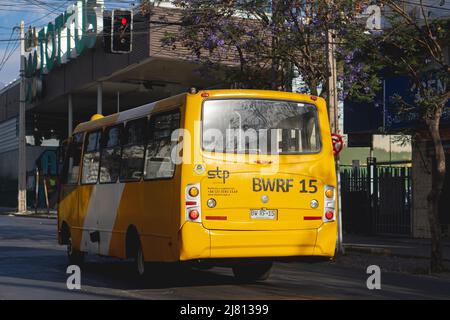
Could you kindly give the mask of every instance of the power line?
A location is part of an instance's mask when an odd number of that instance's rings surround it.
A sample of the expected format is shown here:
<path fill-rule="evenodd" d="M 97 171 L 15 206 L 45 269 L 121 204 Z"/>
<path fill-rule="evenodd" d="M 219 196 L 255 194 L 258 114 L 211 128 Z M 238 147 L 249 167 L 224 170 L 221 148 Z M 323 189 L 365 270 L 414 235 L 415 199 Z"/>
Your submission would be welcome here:
<path fill-rule="evenodd" d="M 5 62 L 6 64 L 5 58 L 6 60 L 10 57 L 9 56 L 8 53 L 7 53 L 10 46 L 11 42 L 8 42 L 3 55 L 2 59 L 0 63 L 0 71 Z M 14 27 L 11 31 L 11 33 L 9 39 L 11 40 L 13 36 L 15 28 L 14 30 Z M 8 55 L 8 58 L 5 57 L 7 57 Z"/>
<path fill-rule="evenodd" d="M 25 23 L 25 25 L 30 25 L 35 22 L 39 21 L 45 18 L 47 18 L 48 14 L 46 14 L 42 16 L 41 17 Z M 53 9 L 50 13 L 51 14 L 62 8 L 66 5 L 67 5 L 69 1 L 65 0 L 64 1 L 64 3 L 63 3 L 59 6 Z"/>
<path fill-rule="evenodd" d="M 15 51 L 16 51 L 20 44 L 21 43 L 17 43 L 15 47 L 11 50 L 7 57 L 0 66 L 0 72 L 6 64 L 6 63 L 10 58 Z"/>

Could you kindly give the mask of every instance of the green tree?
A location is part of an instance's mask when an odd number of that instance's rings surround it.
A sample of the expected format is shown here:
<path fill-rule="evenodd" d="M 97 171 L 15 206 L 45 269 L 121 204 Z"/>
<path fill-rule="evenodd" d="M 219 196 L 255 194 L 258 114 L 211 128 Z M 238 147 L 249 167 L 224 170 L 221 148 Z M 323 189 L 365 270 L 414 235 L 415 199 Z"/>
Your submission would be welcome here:
<path fill-rule="evenodd" d="M 339 50 L 348 67 L 344 68 L 346 92 L 354 99 L 366 98 L 369 91 L 374 96 L 374 86 L 361 84 L 360 77 L 355 77 L 355 67 L 359 73 L 371 74 L 372 81 L 376 82 L 379 76 L 387 77 L 397 75 L 407 76 L 410 82 L 414 97 L 411 102 L 410 96 L 395 95 L 391 101 L 396 104 L 399 113 L 415 113 L 420 123 L 409 131 L 419 132 L 421 127 L 425 127 L 433 146 L 432 177 L 432 185 L 427 197 L 428 215 L 432 243 L 431 248 L 431 260 L 430 267 L 432 272 L 438 272 L 443 270 L 443 263 L 441 235 L 438 206 L 444 184 L 446 169 L 445 155 L 440 134 L 440 121 L 447 103 L 450 97 L 450 68 L 445 56 L 445 49 L 449 47 L 450 39 L 450 22 L 448 18 L 433 17 L 429 11 L 429 7 L 420 0 L 415 3 L 389 0 L 381 0 L 377 2 L 383 9 L 386 25 L 383 31 L 361 35 L 359 30 L 348 28 L 347 40 Z M 431 78 L 437 85 L 430 85 Z"/>
<path fill-rule="evenodd" d="M 332 29 L 338 36 L 350 24 L 355 22 L 360 7 L 354 4 L 364 4 L 368 1 L 336 0 L 269 1 L 263 0 L 238 1 L 234 0 L 223 1 L 207 0 L 174 0 L 175 5 L 183 10 L 180 30 L 176 33 L 167 33 L 163 45 L 176 49 L 179 45 L 190 50 L 194 57 L 210 69 L 214 67 L 223 71 L 226 80 L 238 87 L 290 90 L 295 70 L 301 75 L 309 92 L 315 95 L 327 96 L 327 80 L 330 74 L 326 51 L 328 38 L 326 33 Z M 234 61 L 234 68 L 230 68 L 230 61 Z M 317 87 L 323 87 L 320 93 Z"/>

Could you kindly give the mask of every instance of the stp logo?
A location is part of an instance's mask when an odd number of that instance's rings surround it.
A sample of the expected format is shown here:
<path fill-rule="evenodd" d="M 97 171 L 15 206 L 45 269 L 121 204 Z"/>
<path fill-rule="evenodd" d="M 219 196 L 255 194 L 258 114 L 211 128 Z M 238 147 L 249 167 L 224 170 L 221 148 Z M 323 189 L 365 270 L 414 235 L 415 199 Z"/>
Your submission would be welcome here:
<path fill-rule="evenodd" d="M 222 180 L 224 184 L 228 178 L 230 174 L 230 172 L 226 170 L 220 170 L 217 166 L 215 170 L 210 170 L 207 172 L 208 176 L 208 179 L 215 179 L 216 177 Z"/>
<path fill-rule="evenodd" d="M 333 153 L 335 156 L 339 154 L 342 150 L 344 145 L 343 139 L 341 135 L 333 133 L 331 136 L 332 140 L 333 149 Z"/>

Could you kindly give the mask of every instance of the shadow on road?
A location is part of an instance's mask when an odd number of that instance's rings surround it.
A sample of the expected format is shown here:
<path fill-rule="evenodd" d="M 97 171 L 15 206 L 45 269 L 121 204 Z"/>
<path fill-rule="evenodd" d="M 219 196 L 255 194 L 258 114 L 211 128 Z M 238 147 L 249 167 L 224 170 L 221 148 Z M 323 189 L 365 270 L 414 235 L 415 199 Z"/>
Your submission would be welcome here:
<path fill-rule="evenodd" d="M 133 271 L 131 262 L 113 259 L 95 258 L 91 258 L 97 260 L 87 262 L 81 267 L 84 274 L 84 284 L 96 286 L 101 285 L 106 285 L 111 288 L 125 290 L 162 289 L 180 287 L 227 285 L 234 285 L 238 284 L 228 268 L 213 268 L 214 271 L 193 269 L 185 265 L 173 263 L 159 264 L 149 264 L 147 267 L 149 274 L 142 278 L 135 275 Z"/>
<path fill-rule="evenodd" d="M 88 256 L 86 262 L 81 266 L 82 278 L 82 286 L 87 286 L 126 290 L 153 289 L 160 289 L 177 287 L 237 284 L 230 271 L 224 268 L 215 268 L 213 272 L 209 271 L 192 269 L 185 265 L 172 263 L 162 264 L 149 264 L 149 276 L 141 278 L 134 275 L 131 262 L 118 259 Z M 69 276 L 66 272 L 68 266 L 65 251 L 48 248 L 37 248 L 17 246 L 4 246 L 0 245 L 0 277 L 4 277 L 33 280 L 55 282 L 65 284 Z"/>

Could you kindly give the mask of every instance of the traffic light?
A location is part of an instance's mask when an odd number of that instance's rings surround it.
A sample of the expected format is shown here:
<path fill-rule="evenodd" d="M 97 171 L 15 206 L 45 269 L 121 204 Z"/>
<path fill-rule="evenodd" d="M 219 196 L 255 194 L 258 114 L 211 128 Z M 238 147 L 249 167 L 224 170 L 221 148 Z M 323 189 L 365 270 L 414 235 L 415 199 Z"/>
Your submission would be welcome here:
<path fill-rule="evenodd" d="M 128 53 L 132 51 L 132 38 L 133 14 L 131 10 L 116 9 L 112 11 L 112 15 L 111 46 L 111 53 Z"/>

